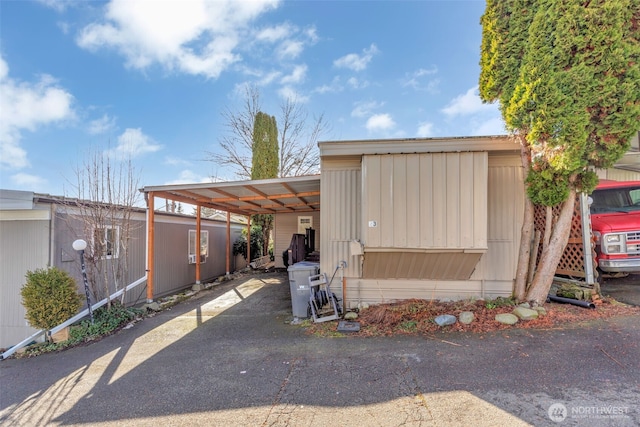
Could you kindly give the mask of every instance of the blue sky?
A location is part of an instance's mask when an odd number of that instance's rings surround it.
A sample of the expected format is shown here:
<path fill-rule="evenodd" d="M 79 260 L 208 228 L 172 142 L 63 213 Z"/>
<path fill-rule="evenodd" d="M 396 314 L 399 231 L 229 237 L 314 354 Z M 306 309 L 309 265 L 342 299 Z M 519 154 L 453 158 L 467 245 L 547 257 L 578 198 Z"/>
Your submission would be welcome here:
<path fill-rule="evenodd" d="M 219 152 L 219 141 L 226 131 L 223 110 L 241 111 L 242 85 L 253 84 L 260 89 L 263 111 L 276 117 L 283 99 L 294 96 L 312 117 L 323 114 L 329 129 L 319 140 L 434 137 L 505 134 L 497 105 L 482 105 L 477 94 L 481 33 L 479 21 L 485 6 L 484 1 L 224 1 L 119 0 L 107 1 L 0 1 L 0 188 L 73 196 L 77 166 L 85 161 L 89 152 L 99 150 L 131 156 L 142 186 L 237 179 L 233 173 L 207 160 L 207 152 Z"/>

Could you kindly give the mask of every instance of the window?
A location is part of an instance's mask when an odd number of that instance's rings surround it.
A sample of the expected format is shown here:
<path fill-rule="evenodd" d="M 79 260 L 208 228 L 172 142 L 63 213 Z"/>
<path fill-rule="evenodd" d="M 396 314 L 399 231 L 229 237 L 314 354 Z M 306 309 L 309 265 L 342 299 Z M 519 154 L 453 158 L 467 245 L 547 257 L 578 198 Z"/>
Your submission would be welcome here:
<path fill-rule="evenodd" d="M 93 246 L 94 254 L 98 257 L 96 258 L 107 259 L 118 258 L 119 254 L 119 237 L 120 231 L 119 227 L 107 226 L 94 229 L 93 242 Z"/>
<path fill-rule="evenodd" d="M 195 264 L 197 255 L 196 236 L 196 230 L 189 230 L 188 260 L 190 264 Z M 201 231 L 200 236 L 200 263 L 205 263 L 208 256 L 208 231 Z"/>

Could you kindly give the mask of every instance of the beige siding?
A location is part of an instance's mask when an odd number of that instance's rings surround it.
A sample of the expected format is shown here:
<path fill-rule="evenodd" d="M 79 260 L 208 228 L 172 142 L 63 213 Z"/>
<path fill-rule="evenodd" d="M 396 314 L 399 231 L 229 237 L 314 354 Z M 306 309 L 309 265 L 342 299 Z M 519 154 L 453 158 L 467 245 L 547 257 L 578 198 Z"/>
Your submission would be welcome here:
<path fill-rule="evenodd" d="M 361 239 L 361 184 L 360 157 L 357 158 L 322 160 L 321 201 L 320 247 L 321 270 L 331 275 L 341 260 L 348 264 L 344 274 L 348 277 L 359 277 L 361 273 L 360 257 L 351 255 L 349 249 L 349 243 L 353 240 Z M 335 293 L 340 293 L 341 289 L 334 289 Z"/>
<path fill-rule="evenodd" d="M 274 257 L 275 267 L 283 269 L 284 265 L 282 254 L 289 246 L 291 242 L 292 235 L 298 233 L 298 217 L 303 216 L 312 216 L 312 227 L 315 231 L 315 250 L 319 251 L 320 247 L 320 211 L 314 212 L 306 212 L 301 214 L 291 213 L 278 214 L 275 216 L 274 237 Z"/>
<path fill-rule="evenodd" d="M 3 218 L 0 222 L 0 256 L 2 260 L 2 268 L 0 272 L 0 348 L 7 348 L 18 343 L 35 332 L 34 328 L 30 327 L 25 319 L 26 312 L 23 306 L 20 291 L 25 282 L 25 272 L 42 268 L 46 268 L 49 262 L 50 220 L 6 220 Z M 33 211 L 16 211 L 6 212 L 5 218 L 9 217 L 18 218 L 20 212 L 24 213 L 26 217 L 33 217 Z"/>
<path fill-rule="evenodd" d="M 524 198 L 523 173 L 519 157 L 515 155 L 511 156 L 489 156 L 488 186 L 488 245 L 489 249 L 482 259 L 472 278 L 480 278 L 486 280 L 499 280 L 512 282 L 514 278 L 519 248 L 520 231 L 523 217 Z"/>
<path fill-rule="evenodd" d="M 621 181 L 633 181 L 640 180 L 640 172 L 637 172 L 619 169 L 612 168 L 605 170 L 599 170 L 598 175 L 600 179 L 607 179 Z"/>
<path fill-rule="evenodd" d="M 421 154 L 371 155 L 363 156 L 363 183 L 364 243 L 367 248 L 475 249 L 487 249 L 487 207 L 486 203 L 487 175 L 487 153 L 427 153 Z"/>

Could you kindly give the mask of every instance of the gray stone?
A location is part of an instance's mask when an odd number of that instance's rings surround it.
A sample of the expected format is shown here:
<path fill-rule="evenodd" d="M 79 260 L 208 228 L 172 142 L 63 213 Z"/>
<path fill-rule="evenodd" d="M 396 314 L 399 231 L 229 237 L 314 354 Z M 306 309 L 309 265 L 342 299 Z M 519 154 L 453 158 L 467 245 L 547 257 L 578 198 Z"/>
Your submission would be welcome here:
<path fill-rule="evenodd" d="M 358 318 L 358 314 L 354 312 L 347 312 L 346 314 L 345 312 L 344 319 L 347 320 L 354 320 Z"/>
<path fill-rule="evenodd" d="M 195 284 L 192 286 L 192 290 L 198 292 L 196 291 L 200 291 L 204 289 L 204 286 L 201 284 Z"/>
<path fill-rule="evenodd" d="M 512 313 L 520 319 L 523 320 L 532 320 L 537 318 L 539 314 L 536 310 L 528 308 L 522 307 L 516 307 L 518 308 L 514 309 Z"/>
<path fill-rule="evenodd" d="M 503 314 L 498 314 L 495 316 L 495 320 L 502 324 L 513 325 L 517 323 L 518 321 L 518 317 L 513 314 L 509 313 L 501 313 Z"/>
<path fill-rule="evenodd" d="M 461 312 L 459 315 L 459 321 L 464 324 L 469 324 L 473 322 L 475 318 L 474 312 L 466 311 L 465 312 Z"/>
<path fill-rule="evenodd" d="M 536 310 L 538 312 L 539 316 L 543 316 L 547 314 L 547 312 L 545 308 L 541 306 L 538 306 L 533 309 Z"/>
<path fill-rule="evenodd" d="M 517 306 L 527 308 L 531 308 L 531 306 L 529 302 L 524 302 L 520 304 Z"/>
<path fill-rule="evenodd" d="M 456 323 L 457 319 L 454 315 L 445 314 L 443 315 L 437 316 L 434 320 L 437 325 L 440 326 L 445 326 L 452 325 Z"/>
<path fill-rule="evenodd" d="M 149 310 L 154 311 L 156 312 L 161 310 L 161 307 L 159 303 L 157 302 L 150 302 L 152 303 L 147 303 L 142 306 L 142 309 L 145 310 Z"/>

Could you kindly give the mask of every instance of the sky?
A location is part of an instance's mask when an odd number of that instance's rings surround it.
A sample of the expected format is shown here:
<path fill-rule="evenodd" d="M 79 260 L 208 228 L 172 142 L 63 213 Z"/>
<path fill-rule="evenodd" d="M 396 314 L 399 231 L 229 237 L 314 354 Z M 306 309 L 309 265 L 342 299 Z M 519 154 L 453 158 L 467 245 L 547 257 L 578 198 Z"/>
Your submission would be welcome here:
<path fill-rule="evenodd" d="M 113 159 L 130 158 L 141 186 L 238 180 L 233 171 L 210 161 L 210 153 L 222 152 L 219 143 L 228 132 L 223 111 L 241 112 L 246 84 L 259 88 L 264 113 L 277 116 L 283 102 L 292 98 L 307 111 L 309 125 L 322 114 L 328 128 L 319 141 L 494 135 L 506 133 L 497 105 L 482 104 L 478 95 L 481 32 L 480 19 L 485 7 L 484 1 L 422 0 L 407 1 L 141 0 L 83 1 L 57 0 L 0 0 L 0 188 L 75 197 L 79 169 L 93 153 L 106 153 Z"/>

